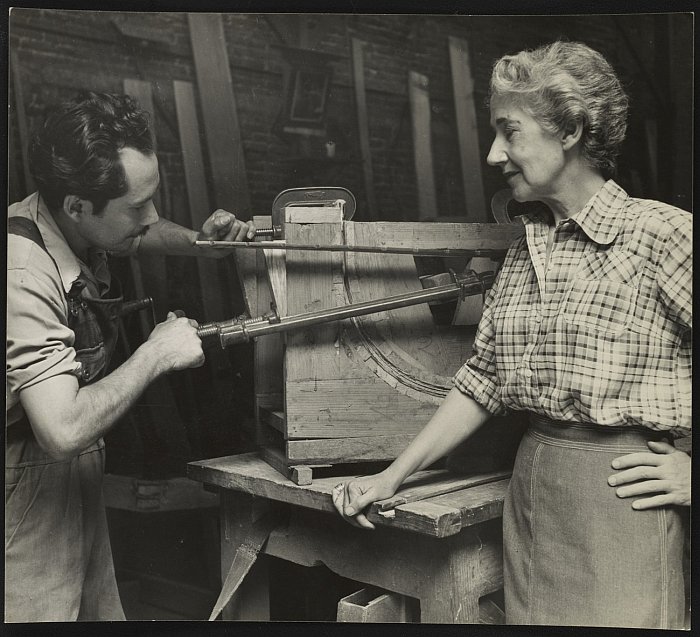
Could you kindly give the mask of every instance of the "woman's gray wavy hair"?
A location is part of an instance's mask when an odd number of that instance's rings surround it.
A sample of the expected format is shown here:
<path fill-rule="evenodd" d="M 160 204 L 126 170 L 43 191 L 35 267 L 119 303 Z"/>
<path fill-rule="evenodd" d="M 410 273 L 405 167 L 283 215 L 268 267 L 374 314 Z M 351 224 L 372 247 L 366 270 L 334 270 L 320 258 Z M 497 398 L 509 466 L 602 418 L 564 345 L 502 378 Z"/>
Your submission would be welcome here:
<path fill-rule="evenodd" d="M 518 105 L 528 112 L 546 129 L 554 133 L 565 131 L 578 122 L 582 122 L 582 154 L 591 166 L 599 168 L 605 178 L 614 177 L 620 146 L 625 136 L 629 100 L 611 66 L 601 54 L 582 43 L 557 41 L 548 45 L 502 57 L 494 65 L 490 83 L 489 102 L 496 97 L 513 99 Z"/>

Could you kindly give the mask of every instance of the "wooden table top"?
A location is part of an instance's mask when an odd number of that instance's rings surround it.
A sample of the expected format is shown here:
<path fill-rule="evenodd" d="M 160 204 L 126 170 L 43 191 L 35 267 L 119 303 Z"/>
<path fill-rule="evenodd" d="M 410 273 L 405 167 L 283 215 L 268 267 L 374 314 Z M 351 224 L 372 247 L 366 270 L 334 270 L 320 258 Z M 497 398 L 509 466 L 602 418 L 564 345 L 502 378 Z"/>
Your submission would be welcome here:
<path fill-rule="evenodd" d="M 368 519 L 378 525 L 416 532 L 435 537 L 454 535 L 466 527 L 500 517 L 505 493 L 509 480 L 507 472 L 466 476 L 454 474 L 443 470 L 419 471 L 404 482 L 394 498 L 408 496 L 408 502 L 383 511 L 381 503 L 374 503 L 367 514 Z M 188 463 L 188 476 L 192 479 L 225 489 L 230 489 L 285 503 L 337 514 L 332 501 L 332 490 L 335 485 L 359 476 L 313 478 L 312 485 L 297 485 L 273 468 L 254 452 Z M 443 495 L 436 495 L 413 501 L 411 496 L 418 497 L 437 490 L 443 491 Z M 479 484 L 484 480 L 492 480 Z"/>

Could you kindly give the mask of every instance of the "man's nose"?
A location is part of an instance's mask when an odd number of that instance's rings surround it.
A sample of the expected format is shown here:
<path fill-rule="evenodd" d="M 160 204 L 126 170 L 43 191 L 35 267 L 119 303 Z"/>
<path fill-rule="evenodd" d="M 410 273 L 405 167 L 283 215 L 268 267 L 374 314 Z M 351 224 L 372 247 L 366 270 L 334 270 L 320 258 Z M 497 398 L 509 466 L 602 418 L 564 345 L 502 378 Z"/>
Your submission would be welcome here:
<path fill-rule="evenodd" d="M 158 221 L 159 217 L 158 213 L 155 206 L 153 202 L 150 202 L 143 211 L 143 216 L 141 222 L 144 226 L 152 225 Z"/>

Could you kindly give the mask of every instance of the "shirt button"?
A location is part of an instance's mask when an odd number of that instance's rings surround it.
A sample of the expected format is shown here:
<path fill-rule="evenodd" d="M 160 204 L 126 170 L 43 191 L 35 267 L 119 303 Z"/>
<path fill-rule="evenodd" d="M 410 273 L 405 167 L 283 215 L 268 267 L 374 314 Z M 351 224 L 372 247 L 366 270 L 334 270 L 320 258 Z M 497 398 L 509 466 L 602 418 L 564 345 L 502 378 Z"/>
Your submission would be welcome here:
<path fill-rule="evenodd" d="M 526 368 L 521 370 L 521 374 L 526 378 L 531 378 L 533 375 L 533 373 L 531 369 Z"/>

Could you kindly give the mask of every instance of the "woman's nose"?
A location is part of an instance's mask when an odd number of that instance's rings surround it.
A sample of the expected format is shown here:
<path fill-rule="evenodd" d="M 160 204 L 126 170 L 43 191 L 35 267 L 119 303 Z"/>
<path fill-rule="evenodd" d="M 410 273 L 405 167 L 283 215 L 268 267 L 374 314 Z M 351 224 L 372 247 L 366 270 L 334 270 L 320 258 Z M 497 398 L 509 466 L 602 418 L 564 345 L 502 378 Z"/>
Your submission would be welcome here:
<path fill-rule="evenodd" d="M 506 162 L 507 161 L 507 157 L 500 142 L 498 137 L 496 137 L 493 142 L 490 148 L 489 152 L 487 156 L 487 163 L 491 166 L 497 166 Z"/>

